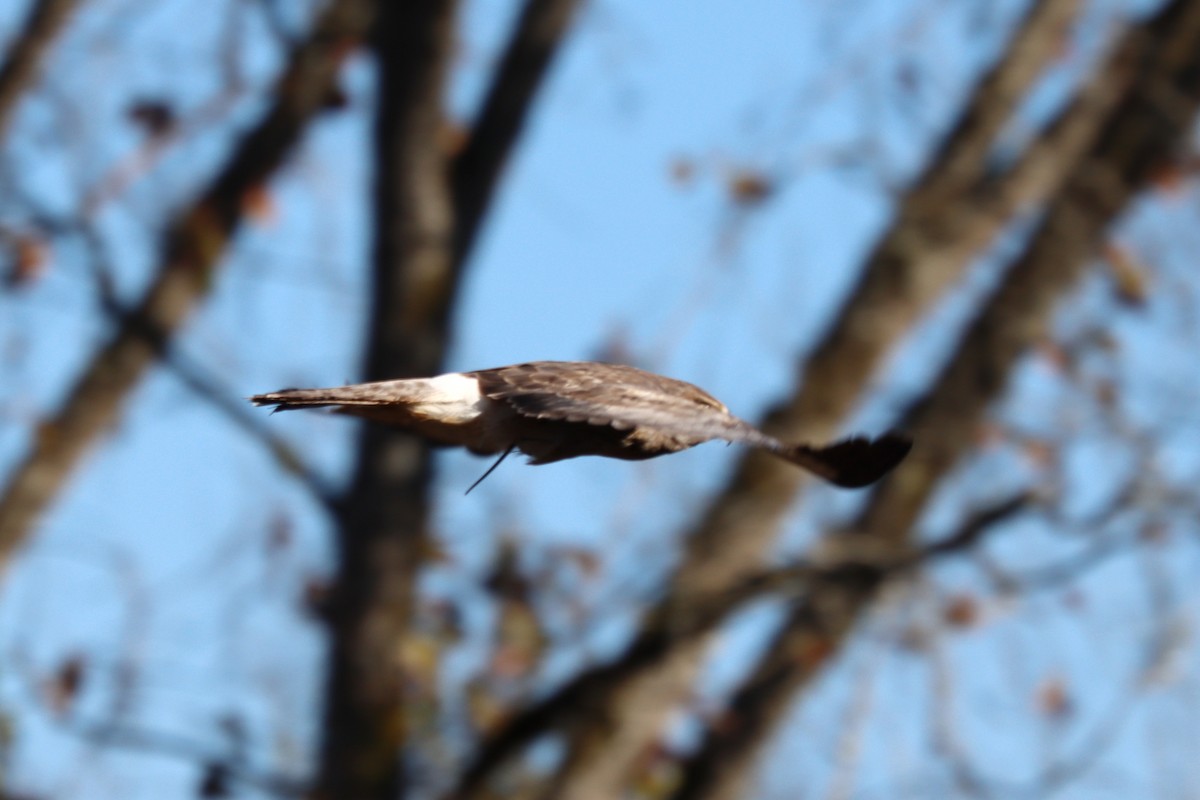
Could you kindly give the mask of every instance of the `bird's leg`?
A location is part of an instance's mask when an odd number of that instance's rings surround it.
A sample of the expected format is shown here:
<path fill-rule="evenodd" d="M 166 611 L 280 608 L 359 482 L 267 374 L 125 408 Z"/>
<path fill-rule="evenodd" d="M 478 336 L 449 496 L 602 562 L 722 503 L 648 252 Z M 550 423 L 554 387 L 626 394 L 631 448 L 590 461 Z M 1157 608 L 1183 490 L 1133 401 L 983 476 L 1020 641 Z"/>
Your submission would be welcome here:
<path fill-rule="evenodd" d="M 509 446 L 491 466 L 486 470 L 484 474 L 469 487 L 464 494 L 469 495 L 471 491 L 486 479 L 510 454 L 516 446 L 515 444 Z"/>

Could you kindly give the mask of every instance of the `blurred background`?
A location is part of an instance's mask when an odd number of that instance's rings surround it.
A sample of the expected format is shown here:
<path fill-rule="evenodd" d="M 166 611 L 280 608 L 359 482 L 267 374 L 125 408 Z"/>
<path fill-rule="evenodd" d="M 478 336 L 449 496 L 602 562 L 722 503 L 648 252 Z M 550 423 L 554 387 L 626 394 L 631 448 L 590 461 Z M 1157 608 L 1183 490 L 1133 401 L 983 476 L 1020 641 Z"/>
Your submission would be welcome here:
<path fill-rule="evenodd" d="M 1200 561 L 1200 165 L 1194 120 L 1200 100 L 1200 0 L 859 0 L 700 0 L 648 3 L 631 0 L 213 0 L 15 0 L 0 5 L 0 799 L 232 797 L 393 798 L 659 798 L 1194 797 L 1200 774 L 1200 654 L 1195 637 Z M 812 441 L 901 427 L 916 438 L 910 459 L 875 488 L 853 493 L 815 485 L 789 464 L 715 444 L 643 464 L 584 459 L 532 469 L 512 459 L 464 498 L 489 462 L 323 413 L 270 416 L 242 398 L 283 387 L 426 375 L 543 359 L 618 361 L 694 382 L 782 439 Z"/>

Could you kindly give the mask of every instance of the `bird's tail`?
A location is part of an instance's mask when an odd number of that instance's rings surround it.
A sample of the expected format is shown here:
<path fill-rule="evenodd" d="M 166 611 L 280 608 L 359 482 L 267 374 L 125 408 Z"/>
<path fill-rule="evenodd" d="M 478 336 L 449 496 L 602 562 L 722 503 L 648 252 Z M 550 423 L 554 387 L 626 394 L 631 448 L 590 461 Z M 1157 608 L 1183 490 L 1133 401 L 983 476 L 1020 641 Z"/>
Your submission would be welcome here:
<path fill-rule="evenodd" d="M 336 406 L 371 406 L 401 402 L 412 399 L 419 394 L 418 387 L 408 387 L 404 384 L 420 384 L 422 381 L 390 381 L 328 388 L 298 389 L 292 388 L 248 397 L 249 401 L 257 406 L 271 406 L 273 412 Z"/>
<path fill-rule="evenodd" d="M 894 432 L 875 439 L 860 437 L 849 438 L 819 448 L 806 445 L 785 446 L 774 450 L 776 455 L 797 465 L 838 486 L 846 488 L 860 488 L 876 482 L 900 463 L 910 451 L 913 442 L 907 437 Z"/>
<path fill-rule="evenodd" d="M 255 405 L 272 407 L 273 412 L 308 408 L 308 409 L 325 407 L 343 404 L 347 401 L 338 396 L 341 389 L 284 389 L 279 391 L 251 396 L 247 399 Z"/>

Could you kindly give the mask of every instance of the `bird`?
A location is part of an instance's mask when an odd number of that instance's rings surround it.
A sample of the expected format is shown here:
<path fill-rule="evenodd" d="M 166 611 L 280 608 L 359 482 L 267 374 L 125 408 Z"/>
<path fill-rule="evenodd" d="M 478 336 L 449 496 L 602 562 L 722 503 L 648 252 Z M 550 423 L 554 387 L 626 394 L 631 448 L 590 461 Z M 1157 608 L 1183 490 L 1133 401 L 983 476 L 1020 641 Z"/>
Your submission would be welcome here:
<path fill-rule="evenodd" d="M 536 361 L 483 370 L 310 389 L 286 389 L 248 397 L 251 403 L 278 411 L 322 408 L 406 430 L 439 446 L 462 446 L 474 454 L 501 456 L 469 490 L 481 483 L 513 450 L 523 453 L 534 466 L 587 455 L 627 460 L 642 460 L 678 452 L 715 439 L 761 449 L 842 488 L 861 488 L 876 482 L 900 463 L 911 449 L 911 438 L 893 431 L 876 438 L 854 436 L 820 446 L 785 443 L 732 414 L 723 403 L 693 384 L 625 365 L 586 361 Z"/>

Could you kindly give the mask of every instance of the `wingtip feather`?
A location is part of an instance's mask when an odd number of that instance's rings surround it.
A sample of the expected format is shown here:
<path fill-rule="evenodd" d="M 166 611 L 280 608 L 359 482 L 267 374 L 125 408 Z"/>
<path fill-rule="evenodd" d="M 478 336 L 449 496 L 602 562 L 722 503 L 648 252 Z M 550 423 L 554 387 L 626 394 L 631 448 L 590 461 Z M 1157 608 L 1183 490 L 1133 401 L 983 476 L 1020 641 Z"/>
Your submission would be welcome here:
<path fill-rule="evenodd" d="M 848 438 L 823 447 L 796 446 L 785 457 L 835 485 L 845 488 L 862 488 L 876 482 L 900 464 L 912 449 L 912 438 L 897 432 L 890 432 L 877 438 L 859 437 Z"/>

